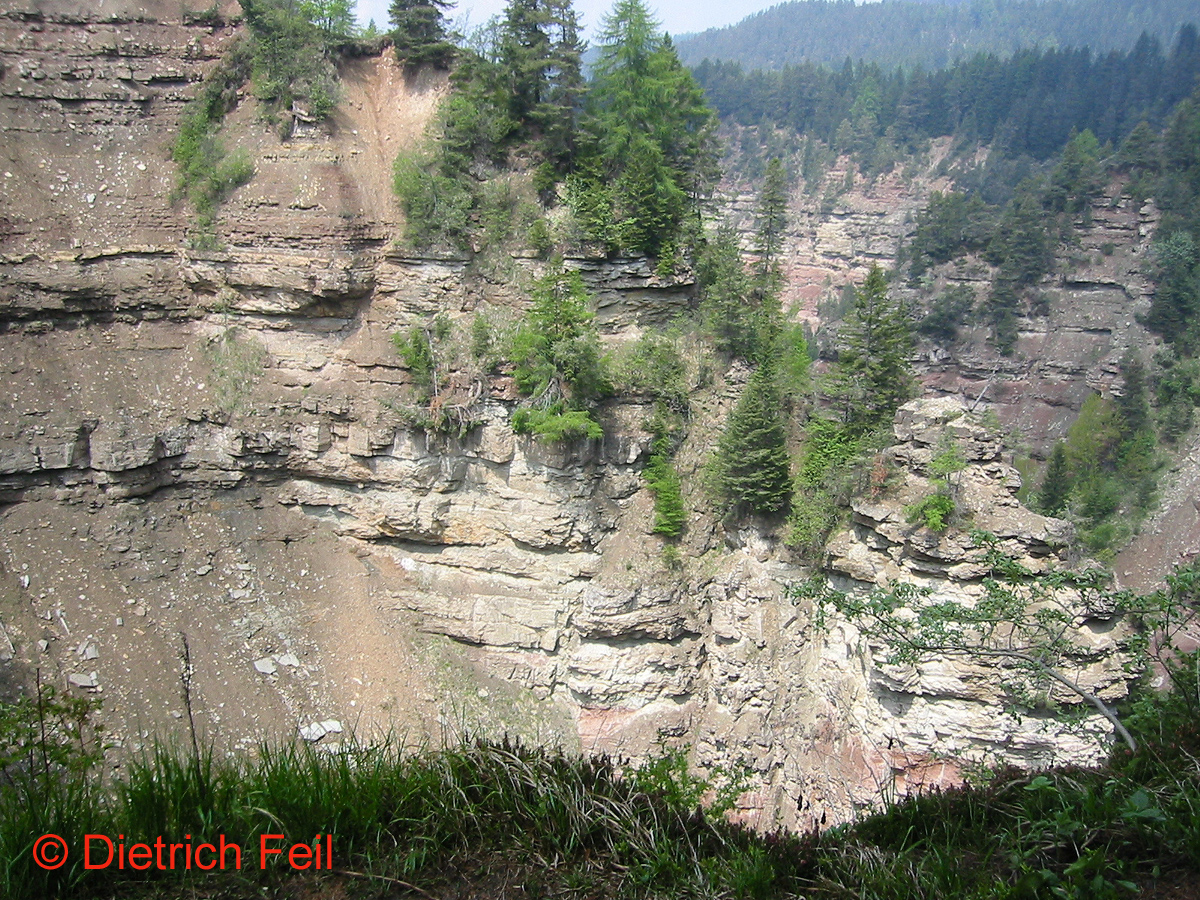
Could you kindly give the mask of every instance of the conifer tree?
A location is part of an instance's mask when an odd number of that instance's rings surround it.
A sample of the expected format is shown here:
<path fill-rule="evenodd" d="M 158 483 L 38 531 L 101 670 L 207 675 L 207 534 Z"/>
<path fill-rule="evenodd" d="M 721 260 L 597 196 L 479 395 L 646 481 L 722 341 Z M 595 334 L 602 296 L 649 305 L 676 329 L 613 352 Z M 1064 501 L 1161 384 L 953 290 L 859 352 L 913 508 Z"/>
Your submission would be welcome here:
<path fill-rule="evenodd" d="M 755 251 L 758 256 L 756 268 L 757 290 L 761 296 L 777 293 L 782 285 L 782 274 L 779 264 L 779 258 L 787 225 L 787 175 L 779 158 L 772 158 L 767 165 L 757 210 L 755 228 Z"/>
<path fill-rule="evenodd" d="M 669 38 L 661 33 L 642 0 L 618 0 L 601 30 L 599 52 L 585 110 L 590 175 L 582 195 L 597 197 L 611 184 L 611 217 L 618 246 L 658 255 L 677 246 L 688 210 L 698 210 L 698 203 L 709 187 L 711 175 L 710 158 L 714 144 L 715 120 L 694 77 L 682 65 Z"/>
<path fill-rule="evenodd" d="M 779 512 L 787 505 L 791 487 L 790 464 L 786 444 L 786 435 L 780 411 L 781 403 L 774 366 L 770 361 L 766 361 L 756 369 L 730 417 L 719 443 L 717 460 L 721 487 L 726 497 L 735 504 L 763 514 Z"/>
<path fill-rule="evenodd" d="M 519 124 L 525 136 L 534 138 L 543 157 L 559 168 L 565 164 L 575 146 L 576 119 L 583 94 L 582 55 L 585 45 L 579 35 L 578 17 L 569 0 L 511 0 L 506 10 L 500 45 L 500 59 L 508 80 L 510 117 Z"/>
<path fill-rule="evenodd" d="M 424 65 L 447 68 L 454 55 L 454 45 L 450 42 L 445 22 L 444 11 L 453 5 L 449 0 L 392 0 L 388 15 L 394 28 L 391 33 L 397 58 L 410 72 Z"/>
<path fill-rule="evenodd" d="M 743 264 L 736 230 L 732 224 L 726 222 L 721 224 L 703 248 L 697 261 L 697 278 L 700 288 L 700 312 L 704 328 L 710 336 L 718 350 L 749 360 L 754 354 L 756 337 L 752 312 L 746 301 L 750 293 L 750 280 Z"/>
<path fill-rule="evenodd" d="M 680 477 L 670 459 L 670 436 L 664 429 L 656 437 L 652 446 L 652 454 L 644 472 L 647 483 L 655 496 L 655 514 L 652 532 L 674 538 L 680 534 L 686 522 L 686 511 L 683 503 Z"/>
<path fill-rule="evenodd" d="M 855 293 L 855 305 L 843 325 L 832 391 L 841 404 L 844 424 L 854 432 L 865 433 L 889 422 L 899 406 L 913 395 L 913 379 L 909 358 L 912 348 L 911 322 L 904 304 L 889 297 L 887 280 L 881 268 L 873 265 L 863 284 Z"/>
<path fill-rule="evenodd" d="M 1061 441 L 1056 444 L 1049 460 L 1039 493 L 1039 504 L 1042 512 L 1047 515 L 1058 515 L 1065 509 L 1071 488 L 1071 480 L 1065 445 Z"/>

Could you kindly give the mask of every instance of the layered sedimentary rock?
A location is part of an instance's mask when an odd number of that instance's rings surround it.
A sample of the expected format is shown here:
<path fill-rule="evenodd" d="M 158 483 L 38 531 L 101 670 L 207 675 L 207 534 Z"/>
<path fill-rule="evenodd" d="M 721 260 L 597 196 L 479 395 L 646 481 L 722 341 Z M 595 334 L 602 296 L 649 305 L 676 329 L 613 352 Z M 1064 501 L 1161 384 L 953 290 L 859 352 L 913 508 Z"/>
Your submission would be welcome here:
<path fill-rule="evenodd" d="M 227 118 L 223 140 L 250 153 L 257 175 L 222 207 L 219 251 L 189 248 L 189 208 L 170 199 L 176 181 L 169 150 L 184 104 L 238 30 L 229 22 L 188 19 L 174 3 L 113 5 L 6 2 L 0 26 L 3 170 L 0 174 L 0 519 L 0 676 L 8 688 L 42 670 L 42 677 L 100 697 L 117 741 L 133 748 L 185 716 L 179 677 L 185 639 L 195 670 L 189 699 L 202 730 L 226 747 L 280 734 L 336 742 L 332 721 L 368 733 L 388 728 L 415 744 L 483 732 L 640 757 L 664 740 L 691 745 L 698 766 L 746 766 L 754 787 L 742 800 L 745 817 L 764 826 L 838 820 L 877 798 L 880 784 L 951 780 L 958 770 L 944 759 L 987 750 L 1025 764 L 1092 757 L 1097 747 L 1036 717 L 1021 724 L 1000 715 L 1003 701 L 978 669 L 939 666 L 905 677 L 887 669 L 846 623 L 824 632 L 784 588 L 810 574 L 781 543 L 782 522 L 721 526 L 699 473 L 747 375 L 741 368 L 694 377 L 692 430 L 678 457 L 692 519 L 676 553 L 652 533 L 652 500 L 640 474 L 649 453 L 648 402 L 626 397 L 603 407 L 604 439 L 549 446 L 511 432 L 516 393 L 510 377 L 460 371 L 454 389 L 474 423 L 460 435 L 430 433 L 411 424 L 412 379 L 391 337 L 440 313 L 464 330 L 481 309 L 516 316 L 529 301 L 521 289 L 491 280 L 468 258 L 417 256 L 396 249 L 400 216 L 390 196 L 390 163 L 399 149 L 415 146 L 446 85 L 432 76 L 408 80 L 386 54 L 343 64 L 344 99 L 331 124 L 280 141 L 247 99 Z M 972 465 L 963 474 L 964 509 L 1027 558 L 1046 561 L 1060 551 L 1060 524 L 1031 515 L 1012 498 L 1017 479 L 995 431 L 946 421 L 946 407 L 915 407 L 898 420 L 895 492 L 859 502 L 851 530 L 835 539 L 829 565 L 850 587 L 903 576 L 949 591 L 969 590 L 973 552 L 959 528 L 937 537 L 903 519 L 939 429 L 960 429 Z M 1146 282 L 1129 271 L 1151 214 L 1118 207 L 1093 232 L 1121 248 L 1056 286 L 1049 319 L 1024 325 L 1019 370 L 989 356 L 933 361 L 925 378 L 941 392 L 975 395 L 988 377 L 1002 418 L 1061 430 L 1087 390 L 1111 377 Z M 886 261 L 909 220 L 864 193 L 842 197 L 850 213 L 796 208 L 790 296 L 807 297 L 799 271 L 840 259 L 830 289 L 871 259 Z M 673 318 L 695 301 L 688 277 L 661 279 L 645 260 L 575 260 L 597 301 L 603 339 L 614 345 Z M 542 264 L 520 258 L 512 263 L 530 279 Z M 1058 409 L 1051 422 L 1028 411 Z"/>

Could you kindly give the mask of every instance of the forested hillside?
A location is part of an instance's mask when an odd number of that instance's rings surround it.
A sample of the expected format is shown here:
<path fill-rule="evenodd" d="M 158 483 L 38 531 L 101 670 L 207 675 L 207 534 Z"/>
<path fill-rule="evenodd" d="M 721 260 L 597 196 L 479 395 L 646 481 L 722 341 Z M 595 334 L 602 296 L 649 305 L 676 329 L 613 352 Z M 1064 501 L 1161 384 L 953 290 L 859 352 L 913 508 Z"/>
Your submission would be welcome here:
<path fill-rule="evenodd" d="M 805 62 L 838 65 L 847 59 L 875 62 L 886 68 L 902 65 L 937 69 L 981 51 L 1006 56 L 1021 49 L 1089 46 L 1098 51 L 1130 50 L 1143 32 L 1168 42 L 1181 22 L 1200 20 L 1200 2 L 1193 0 L 971 0 L 956 3 L 903 0 L 858 5 L 850 0 L 802 0 L 778 5 L 727 27 L 679 38 L 680 57 L 692 66 L 707 58 L 738 62 L 751 69 L 776 69 Z"/>
<path fill-rule="evenodd" d="M 890 154 L 913 149 L 930 138 L 953 134 L 964 145 L 984 144 L 1008 157 L 1028 156 L 1041 161 L 1059 153 L 1073 131 L 1091 130 L 1100 142 L 1120 142 L 1142 121 L 1160 125 L 1172 108 L 1192 91 L 1200 74 L 1200 43 L 1195 25 L 1179 27 L 1169 51 L 1154 37 L 1143 36 L 1132 50 L 1098 54 L 1085 47 L 1079 49 L 1021 50 L 1010 58 L 983 52 L 934 73 L 911 67 L 888 68 L 873 62 L 850 63 L 833 68 L 807 63 L 772 71 L 747 71 L 740 63 L 704 60 L 693 69 L 722 120 L 748 127 L 763 123 L 818 139 L 839 152 L 872 153 Z"/>

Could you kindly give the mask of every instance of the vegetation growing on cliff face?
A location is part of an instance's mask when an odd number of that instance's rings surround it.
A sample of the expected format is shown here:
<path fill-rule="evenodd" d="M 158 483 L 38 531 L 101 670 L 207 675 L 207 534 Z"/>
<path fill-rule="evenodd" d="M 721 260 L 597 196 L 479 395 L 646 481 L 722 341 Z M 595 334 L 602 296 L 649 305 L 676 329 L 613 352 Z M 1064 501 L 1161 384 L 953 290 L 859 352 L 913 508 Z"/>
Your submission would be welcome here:
<path fill-rule="evenodd" d="M 513 415 L 513 429 L 519 433 L 533 434 L 553 442 L 581 437 L 598 438 L 604 433 L 590 412 L 592 405 L 611 391 L 607 364 L 602 355 L 589 304 L 590 299 L 578 271 L 564 269 L 558 259 L 534 289 L 532 306 L 515 334 L 512 349 L 516 385 L 530 399 Z"/>
<path fill-rule="evenodd" d="M 548 245 L 593 242 L 609 252 L 643 252 L 658 258 L 667 273 L 692 243 L 699 227 L 699 208 L 713 184 L 713 119 L 693 78 L 680 64 L 671 45 L 640 0 L 621 0 L 605 21 L 592 81 L 583 81 L 578 16 L 563 0 L 512 0 L 502 20 L 490 24 L 462 51 L 452 78 L 453 92 L 442 108 L 429 153 L 424 158 L 404 157 L 397 165 L 396 190 L 406 214 L 408 240 L 415 246 L 467 247 L 472 210 L 482 208 L 483 183 L 515 159 L 522 159 L 541 203 L 548 210 L 566 201 L 572 223 L 563 229 L 542 225 Z"/>
<path fill-rule="evenodd" d="M 0 702 L 0 892 L 11 898 L 234 896 L 325 893 L 493 896 L 501 882 L 546 896 L 601 896 L 622 898 L 851 896 L 895 900 L 918 898 L 1117 897 L 1192 885 L 1200 874 L 1200 704 L 1198 656 L 1165 652 L 1169 694 L 1143 686 L 1121 712 L 1137 750 L 1117 749 L 1106 766 L 1025 773 L 1006 768 L 981 777 L 980 784 L 884 800 L 885 810 L 823 833 L 759 835 L 723 820 L 746 784 L 715 774 L 713 784 L 690 769 L 681 749 L 637 767 L 504 744 L 473 742 L 437 751 L 405 753 L 392 741 L 368 745 L 349 738 L 335 751 L 285 743 L 227 757 L 196 746 L 186 751 L 159 746 L 113 770 L 104 764 L 106 752 L 91 730 L 91 703 L 64 702 L 43 689 L 24 700 Z M 86 834 L 123 835 L 125 845 L 190 835 L 194 847 L 221 836 L 243 853 L 240 870 L 206 873 L 181 865 L 138 871 L 129 866 L 86 869 L 82 850 Z M 297 873 L 280 856 L 259 865 L 260 836 L 283 833 L 282 846 L 332 835 L 332 869 Z M 1194 615 L 1200 573 L 1181 569 L 1163 590 L 1128 607 Z M 70 850 L 60 868 L 44 869 L 34 863 L 34 840 L 45 834 L 60 835 Z M 986 609 L 968 617 L 969 629 L 989 628 Z M 1013 574 L 1029 589 L 1025 573 L 1006 572 L 996 582 L 1002 592 Z M 104 858 L 100 842 L 91 846 L 92 862 Z M 926 629 L 904 616 L 901 629 Z M 821 819 L 820 801 L 813 797 L 812 816 Z M 884 603 L 887 617 L 903 608 Z"/>
<path fill-rule="evenodd" d="M 253 57 L 252 83 L 255 95 L 263 105 L 268 118 L 277 122 L 282 137 L 290 135 L 298 115 L 320 121 L 331 114 L 338 100 L 338 83 L 332 57 L 337 44 L 348 39 L 355 32 L 350 6 L 342 0 L 309 0 L 299 3 L 294 0 L 239 0 L 252 37 Z"/>
<path fill-rule="evenodd" d="M 172 158 L 181 173 L 174 196 L 188 201 L 197 213 L 188 242 L 194 249 L 215 249 L 219 244 L 215 229 L 218 207 L 238 187 L 249 182 L 254 173 L 253 163 L 244 149 L 228 153 L 220 134 L 223 117 L 237 106 L 239 91 L 249 80 L 267 118 L 277 124 L 282 138 L 290 135 L 298 117 L 318 121 L 329 117 L 337 103 L 338 85 L 332 55 L 355 34 L 351 0 L 240 0 L 249 34 L 235 43 L 205 81 L 197 98 L 187 105 L 180 124 L 180 132 L 172 145 Z"/>

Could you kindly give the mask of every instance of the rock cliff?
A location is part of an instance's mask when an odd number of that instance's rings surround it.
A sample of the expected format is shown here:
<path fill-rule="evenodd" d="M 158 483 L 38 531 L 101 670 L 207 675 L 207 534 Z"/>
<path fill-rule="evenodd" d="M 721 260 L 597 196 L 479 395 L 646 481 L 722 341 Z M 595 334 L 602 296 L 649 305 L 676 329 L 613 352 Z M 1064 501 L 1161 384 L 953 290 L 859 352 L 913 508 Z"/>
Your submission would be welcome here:
<path fill-rule="evenodd" d="M 5 388 L 0 398 L 0 656 L 1 687 L 40 677 L 100 696 L 112 734 L 129 749 L 176 727 L 186 712 L 180 677 L 185 638 L 195 671 L 188 700 L 203 732 L 228 748 L 286 734 L 330 742 L 351 725 L 364 735 L 390 729 L 414 745 L 488 732 L 638 757 L 664 740 L 692 745 L 697 765 L 748 767 L 754 789 L 742 799 L 746 819 L 763 826 L 842 820 L 888 787 L 954 780 L 959 759 L 986 754 L 1031 764 L 1092 758 L 1098 746 L 1044 719 L 1011 720 L 977 668 L 938 667 L 902 676 L 886 669 L 846 623 L 822 633 L 783 587 L 808 575 L 779 543 L 779 526 L 760 523 L 728 535 L 705 504 L 699 469 L 746 373 L 695 377 L 693 428 L 680 456 L 693 518 L 676 560 L 650 532 L 653 505 L 640 473 L 648 454 L 647 407 L 635 398 L 608 403 L 604 439 L 550 447 L 512 433 L 513 386 L 501 377 L 470 387 L 479 425 L 458 438 L 412 428 L 401 409 L 412 380 L 390 337 L 440 311 L 464 328 L 480 310 L 519 311 L 527 301 L 518 289 L 490 280 L 466 259 L 415 257 L 395 249 L 399 217 L 389 193 L 391 158 L 416 142 L 446 86 L 435 76 L 407 80 L 387 55 L 348 60 L 341 71 L 345 97 L 329 127 L 302 130 L 283 144 L 245 101 L 227 120 L 225 136 L 255 159 L 256 176 L 222 208 L 219 252 L 187 249 L 188 209 L 172 202 L 171 146 L 183 105 L 237 31 L 228 21 L 190 18 L 180 3 L 9 1 L 1 3 L 0 342 Z M 970 356 L 928 361 L 925 379 L 930 391 L 973 399 L 985 385 L 1001 416 L 1041 442 L 1059 434 L 1089 389 L 1111 385 L 1123 345 L 1140 338 L 1132 314 L 1148 289 L 1135 268 L 1153 216 L 1118 205 L 1100 215 L 1084 246 L 1118 240 L 1114 257 L 1089 253 L 1056 291 L 1049 318 L 1025 321 L 1017 359 L 992 358 L 979 340 Z M 1061 523 L 1029 514 L 1012 497 L 1019 480 L 995 432 L 943 402 L 909 407 L 897 422 L 896 490 L 856 505 L 853 529 L 835 539 L 829 567 L 850 585 L 903 577 L 969 595 L 972 553 L 960 528 L 938 537 L 903 521 L 940 428 L 960 434 L 972 463 L 963 476 L 965 508 L 1025 558 L 1045 562 L 1062 550 Z M 789 295 L 816 315 L 815 301 L 875 259 L 887 260 L 924 191 L 886 182 L 842 198 L 829 214 L 796 204 Z M 658 278 L 644 260 L 576 260 L 597 299 L 604 338 L 615 344 L 688 308 L 689 284 Z M 1097 688 L 1115 695 L 1123 688 L 1098 668 Z"/>

